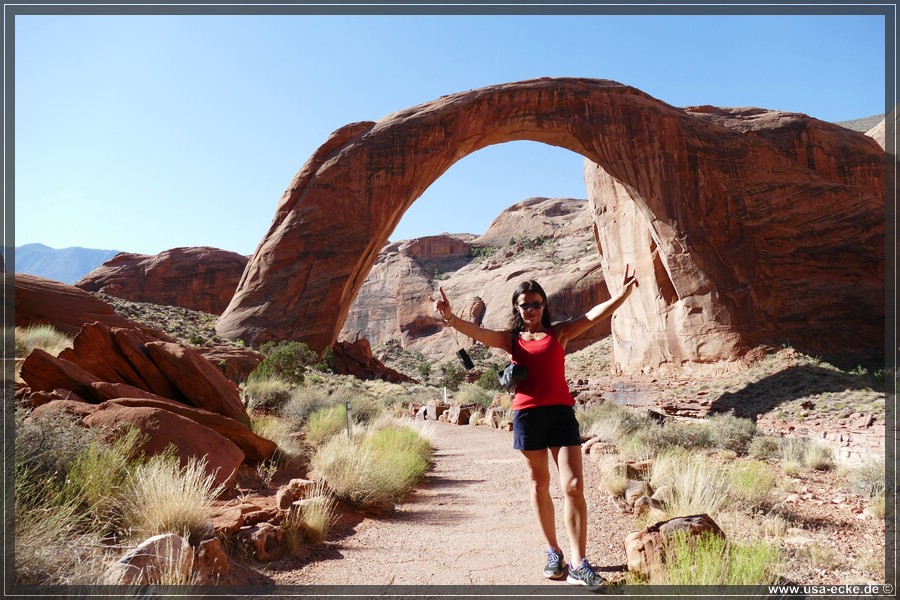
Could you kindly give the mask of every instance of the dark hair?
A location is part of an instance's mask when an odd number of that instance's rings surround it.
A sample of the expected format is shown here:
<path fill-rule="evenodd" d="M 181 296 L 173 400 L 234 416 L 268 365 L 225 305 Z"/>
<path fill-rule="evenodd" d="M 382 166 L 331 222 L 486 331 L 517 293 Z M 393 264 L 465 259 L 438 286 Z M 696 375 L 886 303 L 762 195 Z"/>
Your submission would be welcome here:
<path fill-rule="evenodd" d="M 512 296 L 513 330 L 520 333 L 524 328 L 525 324 L 520 312 L 517 301 L 520 295 L 530 292 L 538 293 L 541 297 L 544 304 L 542 316 L 542 325 L 549 329 L 551 325 L 551 317 L 546 293 L 540 285 L 534 280 L 528 280 L 519 284 Z"/>

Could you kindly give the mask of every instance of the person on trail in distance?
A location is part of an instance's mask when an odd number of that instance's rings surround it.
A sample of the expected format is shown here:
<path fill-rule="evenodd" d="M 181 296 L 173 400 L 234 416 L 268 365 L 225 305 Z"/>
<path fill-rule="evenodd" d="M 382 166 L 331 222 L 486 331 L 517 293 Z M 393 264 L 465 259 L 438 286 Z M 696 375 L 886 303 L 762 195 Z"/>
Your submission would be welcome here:
<path fill-rule="evenodd" d="M 567 343 L 601 320 L 610 317 L 639 283 L 626 265 L 622 287 L 611 299 L 590 309 L 583 316 L 552 324 L 546 293 L 534 280 L 522 282 L 512 295 L 513 328 L 509 330 L 486 329 L 453 314 L 450 303 L 441 287 L 440 298 L 433 298 L 435 312 L 440 314 L 446 325 L 487 346 L 500 348 L 513 355 L 514 361 L 527 367 L 528 377 L 516 386 L 513 404 L 514 448 L 521 451 L 526 461 L 530 485 L 532 507 L 542 534 L 548 546 L 544 576 L 550 579 L 566 579 L 569 584 L 600 586 L 606 581 L 595 572 L 585 557 L 587 538 L 587 508 L 583 488 L 583 470 L 580 433 L 574 410 L 574 401 L 565 378 L 564 353 Z M 557 540 L 554 507 L 550 492 L 550 475 L 548 453 L 556 465 L 564 498 L 564 518 L 569 539 L 571 561 L 567 566 Z"/>

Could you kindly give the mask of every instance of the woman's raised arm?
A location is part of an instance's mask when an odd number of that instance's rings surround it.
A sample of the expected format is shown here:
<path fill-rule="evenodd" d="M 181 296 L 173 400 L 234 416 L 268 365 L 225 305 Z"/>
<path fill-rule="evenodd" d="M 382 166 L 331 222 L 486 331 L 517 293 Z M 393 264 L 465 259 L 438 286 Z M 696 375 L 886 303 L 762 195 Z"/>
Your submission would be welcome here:
<path fill-rule="evenodd" d="M 621 290 L 607 301 L 593 307 L 580 317 L 554 325 L 556 332 L 556 337 L 562 347 L 566 347 L 567 342 L 575 338 L 599 321 L 610 316 L 625 301 L 632 291 L 638 284 L 635 273 L 629 274 L 629 268 L 627 264 Z"/>
<path fill-rule="evenodd" d="M 480 342 L 485 346 L 499 348 L 511 353 L 511 336 L 510 331 L 501 331 L 484 328 L 463 319 L 453 314 L 449 301 L 443 289 L 439 287 L 440 298 L 433 298 L 435 312 L 440 314 L 445 323 L 465 335 Z"/>

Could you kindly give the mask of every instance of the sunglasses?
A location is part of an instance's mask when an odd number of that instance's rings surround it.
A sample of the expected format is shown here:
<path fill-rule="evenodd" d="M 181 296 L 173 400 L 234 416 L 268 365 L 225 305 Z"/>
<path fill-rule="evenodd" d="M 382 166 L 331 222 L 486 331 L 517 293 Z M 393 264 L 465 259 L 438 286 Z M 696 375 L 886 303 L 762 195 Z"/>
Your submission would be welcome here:
<path fill-rule="evenodd" d="M 535 301 L 537 302 L 518 304 L 517 306 L 523 311 L 536 311 L 540 309 L 543 305 L 543 301 Z"/>

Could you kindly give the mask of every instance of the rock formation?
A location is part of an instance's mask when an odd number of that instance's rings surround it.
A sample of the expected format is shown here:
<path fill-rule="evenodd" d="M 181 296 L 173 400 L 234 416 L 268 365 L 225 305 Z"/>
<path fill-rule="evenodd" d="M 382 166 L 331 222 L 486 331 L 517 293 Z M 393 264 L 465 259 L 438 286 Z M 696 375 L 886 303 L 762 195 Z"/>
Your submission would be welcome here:
<path fill-rule="evenodd" d="M 789 344 L 809 354 L 839 359 L 849 354 L 870 359 L 881 356 L 884 326 L 884 237 L 883 152 L 865 135 L 800 115 L 760 109 L 687 108 L 679 130 L 671 133 L 673 148 L 662 155 L 673 181 L 654 180 L 651 170 L 638 171 L 628 184 L 610 174 L 610 166 L 586 165 L 586 181 L 607 273 L 622 273 L 629 263 L 642 274 L 642 292 L 621 307 L 614 318 L 616 365 L 624 371 L 734 360 L 755 346 Z M 706 130 L 715 135 L 715 149 L 699 135 Z M 666 121 L 661 120 L 655 128 L 665 131 Z"/>
<path fill-rule="evenodd" d="M 31 275 L 16 273 L 15 278 L 15 326 L 26 327 L 33 325 L 51 325 L 58 330 L 72 336 L 78 333 L 84 323 L 99 322 L 111 327 L 128 327 L 133 325 L 130 321 L 119 315 L 108 304 L 88 293 L 70 285 Z"/>
<path fill-rule="evenodd" d="M 126 300 L 181 307 L 218 315 L 224 311 L 232 297 L 248 260 L 245 256 L 232 252 L 209 247 L 183 247 L 164 251 L 154 256 L 129 253 L 120 253 L 78 281 L 75 286 L 89 292 L 100 292 Z"/>
<path fill-rule="evenodd" d="M 17 384 L 16 400 L 32 407 L 32 419 L 61 412 L 74 416 L 86 426 L 99 428 L 113 436 L 121 435 L 129 425 L 149 434 L 142 448 L 148 455 L 165 451 L 170 444 L 176 446 L 176 455 L 185 463 L 190 457 L 206 459 L 206 469 L 216 477 L 217 483 L 230 484 L 241 463 L 255 464 L 271 458 L 276 449 L 276 444 L 253 433 L 236 385 L 211 362 L 190 347 L 181 345 L 164 333 L 132 323 L 116 314 L 104 302 L 74 287 L 29 276 L 16 276 L 17 317 L 22 323 L 43 322 L 68 331 L 77 331 L 71 347 L 54 356 L 40 349 L 34 349 L 22 363 L 20 374 L 24 384 Z M 228 355 L 210 350 L 217 361 L 236 359 L 241 365 L 230 370 L 244 369 L 260 356 L 253 351 L 248 358 L 235 349 Z M 70 301 L 58 307 L 54 298 Z M 78 309 L 86 311 L 79 317 Z"/>
<path fill-rule="evenodd" d="M 646 358 L 676 365 L 734 359 L 758 344 L 787 342 L 815 354 L 824 345 L 858 353 L 883 354 L 884 288 L 884 152 L 870 137 L 800 115 L 755 109 L 675 108 L 636 89 L 608 80 L 545 78 L 468 90 L 389 115 L 377 122 L 354 123 L 337 130 L 307 161 L 281 199 L 271 226 L 247 266 L 233 298 L 216 327 L 221 335 L 258 345 L 271 339 L 299 339 L 319 351 L 333 344 L 352 303 L 389 236 L 411 204 L 456 161 L 488 145 L 521 139 L 561 146 L 584 156 L 606 281 L 619 281 L 626 262 L 637 267 L 642 284 L 613 322 L 616 361 L 621 369 L 634 370 Z M 618 197 L 618 204 L 601 204 L 600 197 Z"/>
<path fill-rule="evenodd" d="M 433 313 L 432 297 L 441 286 L 448 295 L 456 314 L 489 327 L 503 328 L 509 325 L 511 294 L 517 284 L 526 279 L 537 279 L 548 293 L 554 321 L 581 314 L 595 304 L 609 297 L 601 274 L 588 204 L 585 200 L 531 198 L 503 210 L 481 237 L 467 234 L 433 236 L 390 244 L 382 250 L 351 308 L 338 339 L 367 338 L 373 346 L 395 338 L 407 350 L 420 352 L 432 359 L 440 359 L 451 355 L 457 348 L 456 343 L 467 347 L 471 340 L 442 330 Z M 609 334 L 611 328 L 606 320 L 570 344 L 568 350 L 577 350 Z"/>

